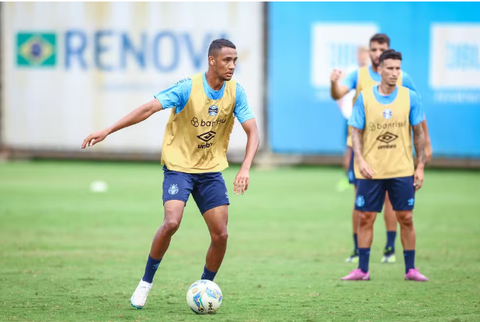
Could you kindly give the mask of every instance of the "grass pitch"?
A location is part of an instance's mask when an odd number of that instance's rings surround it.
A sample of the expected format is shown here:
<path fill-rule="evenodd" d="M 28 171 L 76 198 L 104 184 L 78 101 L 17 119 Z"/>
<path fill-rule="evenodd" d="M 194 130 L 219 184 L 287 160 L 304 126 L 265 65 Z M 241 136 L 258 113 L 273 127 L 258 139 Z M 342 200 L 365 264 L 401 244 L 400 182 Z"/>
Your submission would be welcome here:
<path fill-rule="evenodd" d="M 353 203 L 353 190 L 338 193 L 334 187 L 343 174 L 339 168 L 306 167 L 251 171 L 251 187 L 244 196 L 233 196 L 233 180 L 238 168 L 232 167 L 223 173 L 230 192 L 229 244 L 225 260 L 215 280 L 223 291 L 224 301 L 218 313 L 212 316 L 195 316 L 187 306 L 185 297 L 188 286 L 200 278 L 209 241 L 208 230 L 192 198 L 188 202 L 182 223 L 158 271 L 147 304 L 142 311 L 130 307 L 129 299 L 142 275 L 153 235 L 162 221 L 162 170 L 160 164 L 72 162 L 13 162 L 0 165 L 0 321 L 307 321 L 480 321 L 480 172 L 452 171 L 427 171 L 425 185 L 417 194 L 414 218 L 417 231 L 417 267 L 432 280 L 426 284 L 403 281 L 404 266 L 400 241 L 397 236 L 397 264 L 379 264 L 386 236 L 382 215 L 377 218 L 370 268 L 372 281 L 368 282 L 342 282 L 338 280 L 356 266 L 343 262 L 352 249 L 350 216 Z M 94 180 L 105 180 L 110 187 L 106 193 L 91 193 L 88 186 Z"/>

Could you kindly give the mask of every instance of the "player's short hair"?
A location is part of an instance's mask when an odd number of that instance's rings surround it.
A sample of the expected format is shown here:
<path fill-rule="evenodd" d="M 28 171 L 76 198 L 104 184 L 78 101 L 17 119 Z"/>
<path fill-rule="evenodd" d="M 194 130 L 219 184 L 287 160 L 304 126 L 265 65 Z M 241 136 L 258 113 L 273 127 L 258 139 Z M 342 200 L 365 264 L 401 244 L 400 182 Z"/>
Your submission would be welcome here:
<path fill-rule="evenodd" d="M 374 35 L 370 38 L 370 43 L 373 42 L 377 42 L 381 44 L 386 43 L 389 47 L 390 45 L 390 39 L 386 34 L 380 33 L 378 33 Z"/>
<path fill-rule="evenodd" d="M 394 50 L 394 49 L 390 49 L 385 51 L 380 55 L 379 60 L 379 64 L 382 64 L 384 60 L 389 59 L 400 60 L 401 62 L 402 58 L 402 54 L 401 53 Z"/>
<path fill-rule="evenodd" d="M 220 50 L 224 47 L 226 47 L 236 49 L 236 47 L 232 42 L 227 39 L 221 38 L 223 39 L 217 39 L 213 41 L 210 45 L 208 52 L 208 56 L 212 56 L 214 55 Z"/>

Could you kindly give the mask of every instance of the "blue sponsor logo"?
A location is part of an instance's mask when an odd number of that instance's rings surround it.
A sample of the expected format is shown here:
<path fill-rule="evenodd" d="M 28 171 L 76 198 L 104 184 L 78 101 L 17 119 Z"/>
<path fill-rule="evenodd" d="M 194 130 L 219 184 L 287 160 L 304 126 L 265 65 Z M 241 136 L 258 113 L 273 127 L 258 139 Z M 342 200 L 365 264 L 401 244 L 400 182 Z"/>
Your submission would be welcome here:
<path fill-rule="evenodd" d="M 358 63 L 357 59 L 358 53 L 358 45 L 356 44 L 340 42 L 329 43 L 330 51 L 331 55 L 330 56 L 330 66 L 341 66 L 345 68 L 352 66 L 356 66 Z"/>
<path fill-rule="evenodd" d="M 479 48 L 477 44 L 467 43 L 446 43 L 446 57 L 445 61 L 447 69 L 452 70 L 480 70 L 480 61 Z"/>
<path fill-rule="evenodd" d="M 229 38 L 225 32 L 212 33 L 208 32 L 198 37 L 186 32 L 177 32 L 169 30 L 161 30 L 155 33 L 151 33 L 146 31 L 135 33 L 123 30 L 111 29 L 97 30 L 91 33 L 81 29 L 69 29 L 62 33 L 42 34 L 42 40 L 46 45 L 40 48 L 36 43 L 28 47 L 28 42 L 19 38 L 19 45 L 26 43 L 25 48 L 17 50 L 22 55 L 19 65 L 32 64 L 23 57 L 30 57 L 24 53 L 33 53 L 40 57 L 46 56 L 40 63 L 54 65 L 56 59 L 67 70 L 75 69 L 86 70 L 94 69 L 104 72 L 112 72 L 125 71 L 132 68 L 143 70 L 153 69 L 165 73 L 174 71 L 187 61 L 196 71 L 205 67 L 208 48 L 213 40 L 219 38 Z M 59 58 L 51 58 L 51 61 L 47 59 L 46 53 L 59 55 Z M 55 39 L 59 39 L 58 43 L 64 44 L 55 50 L 50 48 L 55 48 Z M 50 34 L 52 39 L 48 38 Z"/>

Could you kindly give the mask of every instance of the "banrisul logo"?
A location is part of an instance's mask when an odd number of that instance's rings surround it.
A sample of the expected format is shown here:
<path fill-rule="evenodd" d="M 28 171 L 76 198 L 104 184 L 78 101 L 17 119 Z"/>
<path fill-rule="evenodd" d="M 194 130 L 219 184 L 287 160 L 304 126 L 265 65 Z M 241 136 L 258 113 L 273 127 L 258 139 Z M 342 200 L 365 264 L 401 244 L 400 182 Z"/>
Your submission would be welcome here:
<path fill-rule="evenodd" d="M 53 33 L 29 33 L 23 32 L 17 34 L 17 65 L 24 67 L 44 67 L 55 66 L 56 62 L 56 35 Z"/>

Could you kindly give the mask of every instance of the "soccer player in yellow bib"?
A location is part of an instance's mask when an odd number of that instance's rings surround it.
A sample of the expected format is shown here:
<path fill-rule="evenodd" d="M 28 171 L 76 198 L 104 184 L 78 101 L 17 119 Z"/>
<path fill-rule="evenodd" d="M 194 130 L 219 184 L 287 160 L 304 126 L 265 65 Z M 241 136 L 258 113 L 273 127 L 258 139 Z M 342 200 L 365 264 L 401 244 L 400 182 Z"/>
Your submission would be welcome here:
<path fill-rule="evenodd" d="M 361 91 L 374 85 L 380 83 L 381 77 L 378 72 L 379 60 L 380 55 L 385 51 L 389 49 L 390 43 L 390 38 L 385 34 L 376 34 L 370 38 L 369 48 L 372 65 L 362 67 L 348 74 L 340 84 L 339 80 L 341 77 L 341 72 L 337 70 L 333 71 L 330 76 L 331 82 L 331 95 L 333 99 L 338 99 L 355 89 L 356 93 L 353 99 L 354 104 Z M 387 233 L 387 239 L 382 259 L 382 263 L 392 263 L 396 261 L 395 250 L 395 244 L 397 225 L 397 220 L 387 193 L 385 204 L 384 217 Z M 359 215 L 355 208 L 352 213 L 352 223 L 353 229 L 354 249 L 351 255 L 345 260 L 348 262 L 358 262 L 358 241 L 357 236 Z M 417 91 L 412 80 L 408 74 L 402 71 L 397 80 L 397 84 L 404 86 L 416 92 Z M 426 163 L 431 159 L 432 153 L 426 120 L 423 120 L 422 125 L 426 138 Z M 348 172 L 349 182 L 355 186 L 357 182 L 353 171 L 354 153 L 351 153 L 350 168 Z M 352 145 L 351 135 L 352 127 L 349 125 L 347 140 L 347 145 L 350 149 Z"/>
<path fill-rule="evenodd" d="M 405 280 L 422 281 L 429 280 L 415 268 L 415 251 L 416 235 L 412 218 L 415 199 L 415 191 L 421 188 L 424 180 L 425 150 L 425 135 L 421 123 L 425 119 L 417 93 L 409 89 L 399 85 L 397 81 L 401 73 L 401 53 L 388 49 L 379 57 L 379 72 L 381 76 L 380 84 L 364 89 L 360 94 L 354 106 L 353 112 L 348 124 L 353 127 L 352 137 L 355 156 L 354 169 L 357 180 L 357 189 L 355 207 L 360 213 L 360 222 L 358 232 L 359 256 L 359 267 L 341 280 L 370 280 L 369 263 L 370 249 L 373 238 L 373 228 L 377 213 L 381 211 L 387 191 L 390 197 L 400 228 L 405 261 Z M 414 134 L 413 140 L 417 159 L 417 169 L 414 168 L 411 126 Z"/>
<path fill-rule="evenodd" d="M 234 182 L 234 194 L 243 194 L 249 187 L 249 171 L 259 146 L 259 136 L 256 122 L 243 89 L 232 77 L 236 66 L 237 54 L 235 45 L 227 39 L 217 39 L 211 43 L 208 53 L 208 71 L 180 81 L 171 87 L 158 93 L 154 99 L 131 112 L 109 128 L 89 135 L 82 144 L 82 148 L 101 142 L 111 133 L 140 122 L 157 112 L 171 107 L 172 111 L 165 130 L 161 160 L 164 165 L 163 197 L 164 207 L 164 221 L 155 234 L 147 261 L 144 274 L 130 300 L 132 306 L 141 309 L 145 304 L 158 267 L 169 246 L 172 237 L 179 227 L 188 198 L 192 195 L 205 221 L 211 235 L 211 242 L 206 255 L 206 262 L 201 279 L 213 280 L 223 260 L 227 244 L 227 228 L 229 199 L 227 189 L 221 171 L 228 167 L 226 155 L 235 116 L 239 120 L 247 136 L 246 155 Z"/>

